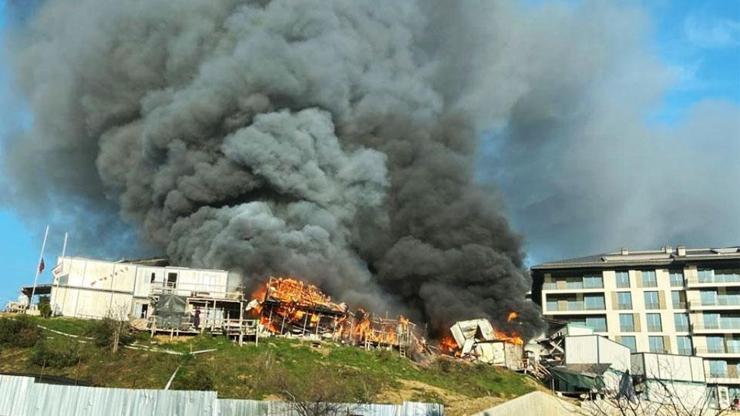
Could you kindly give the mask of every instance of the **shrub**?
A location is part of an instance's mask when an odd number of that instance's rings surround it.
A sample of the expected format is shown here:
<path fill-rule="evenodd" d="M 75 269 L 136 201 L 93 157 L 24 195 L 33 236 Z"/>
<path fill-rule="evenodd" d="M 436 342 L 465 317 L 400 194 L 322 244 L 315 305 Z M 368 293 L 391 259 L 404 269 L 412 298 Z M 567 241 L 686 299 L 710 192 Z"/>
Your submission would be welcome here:
<path fill-rule="evenodd" d="M 46 339 L 39 342 L 35 345 L 31 358 L 33 364 L 44 367 L 61 368 L 69 367 L 78 363 L 81 359 L 79 345 L 75 342 L 71 348 L 67 343 Z"/>
<path fill-rule="evenodd" d="M 131 344 L 135 339 L 135 335 L 129 323 L 125 321 L 121 321 L 109 318 L 105 318 L 90 327 L 86 334 L 93 337 L 94 341 L 97 346 L 111 349 L 112 352 L 116 352 L 120 346 Z"/>
<path fill-rule="evenodd" d="M 42 296 L 40 299 L 39 304 L 38 306 L 40 315 L 44 318 L 50 318 L 52 314 L 52 309 L 50 304 L 50 300 L 49 296 Z"/>
<path fill-rule="evenodd" d="M 195 366 L 183 372 L 175 384 L 177 389 L 186 390 L 214 390 L 214 380 L 212 368 L 205 364 L 196 364 Z"/>
<path fill-rule="evenodd" d="M 4 345 L 20 347 L 30 347 L 37 343 L 42 337 L 41 331 L 29 317 L 22 315 L 15 318 L 0 318 L 0 345 Z"/>

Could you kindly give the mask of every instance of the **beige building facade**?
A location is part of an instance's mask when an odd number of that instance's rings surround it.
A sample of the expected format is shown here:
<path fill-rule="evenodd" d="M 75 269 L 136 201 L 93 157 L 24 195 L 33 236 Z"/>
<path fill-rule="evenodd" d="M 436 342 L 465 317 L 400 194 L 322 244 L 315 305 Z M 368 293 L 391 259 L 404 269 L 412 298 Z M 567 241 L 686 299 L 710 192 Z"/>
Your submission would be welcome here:
<path fill-rule="evenodd" d="M 707 382 L 711 384 L 724 385 L 730 387 L 730 397 L 740 397 L 740 249 L 734 247 L 715 249 L 693 249 L 664 247 L 660 250 L 631 252 L 625 249 L 617 252 L 541 264 L 532 268 L 533 284 L 532 298 L 542 306 L 544 316 L 553 322 L 575 323 L 590 327 L 596 333 L 627 346 L 634 352 L 648 352 L 698 356 L 703 358 Z"/>

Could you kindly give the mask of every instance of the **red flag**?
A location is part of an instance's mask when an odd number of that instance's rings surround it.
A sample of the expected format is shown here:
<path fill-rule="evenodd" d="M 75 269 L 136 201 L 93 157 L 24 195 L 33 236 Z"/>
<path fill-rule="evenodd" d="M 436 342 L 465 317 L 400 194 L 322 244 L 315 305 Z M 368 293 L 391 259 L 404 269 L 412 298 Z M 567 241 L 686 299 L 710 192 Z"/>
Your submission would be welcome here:
<path fill-rule="evenodd" d="M 39 264 L 38 272 L 41 273 L 42 273 L 45 268 L 45 266 L 43 258 L 42 258 Z"/>

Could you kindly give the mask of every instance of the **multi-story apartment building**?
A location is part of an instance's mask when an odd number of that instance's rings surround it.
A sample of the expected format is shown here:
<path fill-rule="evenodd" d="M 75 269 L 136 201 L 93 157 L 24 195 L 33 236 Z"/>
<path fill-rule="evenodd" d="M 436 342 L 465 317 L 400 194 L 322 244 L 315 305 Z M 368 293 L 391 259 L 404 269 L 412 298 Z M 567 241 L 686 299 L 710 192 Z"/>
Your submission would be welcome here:
<path fill-rule="evenodd" d="M 727 385 L 730 389 L 730 397 L 740 397 L 740 248 L 694 249 L 664 247 L 660 250 L 631 252 L 625 248 L 618 252 L 545 263 L 532 268 L 533 283 L 532 299 L 542 306 L 544 316 L 551 320 L 582 324 L 591 328 L 597 333 L 628 346 L 634 352 L 655 352 L 686 355 L 696 355 L 704 358 L 707 380 L 710 384 Z"/>

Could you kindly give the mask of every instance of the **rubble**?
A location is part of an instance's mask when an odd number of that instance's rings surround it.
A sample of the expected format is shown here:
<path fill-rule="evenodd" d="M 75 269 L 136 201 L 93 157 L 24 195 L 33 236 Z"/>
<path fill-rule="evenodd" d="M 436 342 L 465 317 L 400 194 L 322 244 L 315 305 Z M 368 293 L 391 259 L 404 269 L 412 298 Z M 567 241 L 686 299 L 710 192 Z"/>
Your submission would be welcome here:
<path fill-rule="evenodd" d="M 523 340 L 515 334 L 509 334 L 496 330 L 487 319 L 475 319 L 473 320 L 459 321 L 450 327 L 451 337 L 445 337 L 440 342 L 440 349 L 444 352 L 461 358 L 465 358 L 480 362 L 506 367 L 512 370 L 519 371 L 524 370 L 523 349 Z M 508 315 L 510 320 L 516 319 L 516 313 Z"/>

